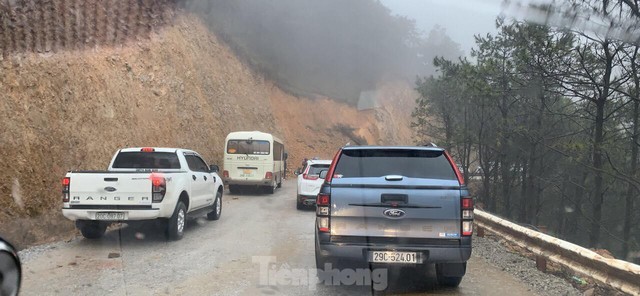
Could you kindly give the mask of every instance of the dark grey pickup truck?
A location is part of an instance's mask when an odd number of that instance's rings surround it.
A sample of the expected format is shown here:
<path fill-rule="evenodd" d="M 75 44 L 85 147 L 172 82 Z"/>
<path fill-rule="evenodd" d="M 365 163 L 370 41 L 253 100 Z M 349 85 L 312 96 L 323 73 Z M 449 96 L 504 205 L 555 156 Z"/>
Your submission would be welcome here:
<path fill-rule="evenodd" d="M 317 268 L 325 268 L 325 263 L 352 262 L 373 265 L 402 265 L 423 268 L 428 264 L 436 264 L 437 283 L 444 286 L 458 286 L 466 270 L 466 263 L 470 256 L 473 226 L 473 201 L 455 164 L 444 149 L 433 147 L 393 147 L 347 146 L 338 151 L 328 171 L 321 172 L 321 176 L 326 178 L 317 197 L 317 206 L 315 234 L 315 252 Z"/>

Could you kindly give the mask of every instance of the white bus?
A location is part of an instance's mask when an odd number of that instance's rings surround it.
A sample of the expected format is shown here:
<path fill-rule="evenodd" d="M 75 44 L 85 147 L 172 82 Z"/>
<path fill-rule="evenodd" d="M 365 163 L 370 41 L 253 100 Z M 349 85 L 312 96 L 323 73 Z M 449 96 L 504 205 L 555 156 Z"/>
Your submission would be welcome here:
<path fill-rule="evenodd" d="M 237 193 L 240 188 L 247 187 L 256 187 L 262 189 L 269 194 L 273 194 L 276 188 L 281 187 L 282 181 L 285 175 L 285 163 L 287 156 L 283 142 L 277 138 L 270 134 L 257 131 L 241 131 L 231 133 L 226 137 L 223 170 L 223 179 L 225 183 L 229 185 L 229 189 L 231 193 Z"/>

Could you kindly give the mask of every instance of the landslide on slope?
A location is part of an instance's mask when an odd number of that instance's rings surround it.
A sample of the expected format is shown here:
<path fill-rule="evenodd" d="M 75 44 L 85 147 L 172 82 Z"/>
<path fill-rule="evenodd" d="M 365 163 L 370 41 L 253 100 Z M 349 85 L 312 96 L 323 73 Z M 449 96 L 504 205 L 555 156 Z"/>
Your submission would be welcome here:
<path fill-rule="evenodd" d="M 22 247 L 76 235 L 73 224 L 60 215 L 60 180 L 66 171 L 73 169 L 104 169 L 117 149 L 130 146 L 161 146 L 190 148 L 200 152 L 209 162 L 220 163 L 226 133 L 239 130 L 260 130 L 277 134 L 285 140 L 291 157 L 289 168 L 293 170 L 304 156 L 330 157 L 341 146 L 356 139 L 365 144 L 375 144 L 401 140 L 410 144 L 408 125 L 395 123 L 391 118 L 400 116 L 374 110 L 358 112 L 355 108 L 326 98 L 314 99 L 291 97 L 246 66 L 195 17 L 180 12 L 169 24 L 160 28 L 147 39 L 126 42 L 119 46 L 93 47 L 87 50 L 64 51 L 50 55 L 20 53 L 7 56 L 0 62 L 0 229 L 0 235 Z M 412 95 L 406 95 L 403 100 L 412 100 Z"/>

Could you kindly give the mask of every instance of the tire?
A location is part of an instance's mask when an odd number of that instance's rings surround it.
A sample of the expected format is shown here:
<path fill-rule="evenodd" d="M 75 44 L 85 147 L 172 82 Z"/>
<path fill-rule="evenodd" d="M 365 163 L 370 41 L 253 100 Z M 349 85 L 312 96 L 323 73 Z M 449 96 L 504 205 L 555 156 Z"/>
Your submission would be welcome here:
<path fill-rule="evenodd" d="M 317 243 L 314 243 L 315 247 L 315 255 L 316 269 L 323 270 L 324 270 L 325 266 L 325 263 L 329 262 L 320 254 L 320 253 L 318 249 Z"/>
<path fill-rule="evenodd" d="M 462 281 L 462 277 L 451 277 L 437 276 L 437 281 L 440 286 L 453 288 L 457 288 L 461 282 Z"/>
<path fill-rule="evenodd" d="M 268 186 L 264 187 L 264 192 L 267 194 L 274 194 L 275 190 L 275 189 L 277 186 L 276 182 L 274 180 L 274 183 L 270 186 Z"/>
<path fill-rule="evenodd" d="M 79 223 L 78 227 L 80 230 L 83 236 L 84 237 L 88 239 L 98 239 L 104 236 L 107 226 L 106 224 L 95 221 L 84 221 L 80 223 Z"/>
<path fill-rule="evenodd" d="M 296 204 L 297 211 L 298 210 L 302 210 L 304 209 L 304 205 L 300 202 L 301 201 L 297 199 Z"/>
<path fill-rule="evenodd" d="M 442 275 L 441 268 L 440 264 L 436 264 L 436 274 L 438 285 L 445 287 L 455 288 L 459 286 L 462 280 L 463 276 L 446 276 Z M 465 265 L 465 270 L 466 268 L 466 263 Z"/>
<path fill-rule="evenodd" d="M 277 188 L 281 188 L 282 186 L 282 178 L 280 178 L 279 182 L 277 184 Z"/>
<path fill-rule="evenodd" d="M 239 187 L 238 189 L 237 185 L 229 185 L 229 192 L 234 195 L 239 193 Z"/>
<path fill-rule="evenodd" d="M 219 219 L 221 215 L 222 207 L 222 193 L 218 191 L 216 195 L 216 199 L 213 206 L 213 211 L 208 213 L 207 215 L 207 219 L 210 220 L 214 221 Z"/>
<path fill-rule="evenodd" d="M 167 221 L 166 232 L 168 239 L 176 241 L 182 239 L 184 233 L 184 229 L 186 225 L 187 212 L 186 207 L 182 201 L 179 201 L 177 204 L 173 214 Z"/>

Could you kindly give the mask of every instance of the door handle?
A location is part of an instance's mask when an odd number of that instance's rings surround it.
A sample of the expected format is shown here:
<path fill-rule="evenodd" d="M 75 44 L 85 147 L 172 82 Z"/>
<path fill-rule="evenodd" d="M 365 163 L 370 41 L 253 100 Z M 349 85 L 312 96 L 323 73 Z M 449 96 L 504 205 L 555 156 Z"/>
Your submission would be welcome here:
<path fill-rule="evenodd" d="M 205 174 L 204 179 L 206 182 L 207 180 L 207 178 Z"/>
<path fill-rule="evenodd" d="M 192 175 L 192 179 L 195 181 L 197 179 L 195 175 Z"/>

